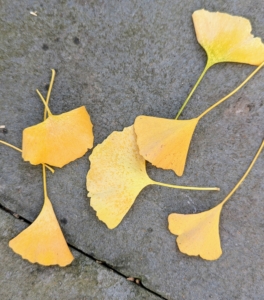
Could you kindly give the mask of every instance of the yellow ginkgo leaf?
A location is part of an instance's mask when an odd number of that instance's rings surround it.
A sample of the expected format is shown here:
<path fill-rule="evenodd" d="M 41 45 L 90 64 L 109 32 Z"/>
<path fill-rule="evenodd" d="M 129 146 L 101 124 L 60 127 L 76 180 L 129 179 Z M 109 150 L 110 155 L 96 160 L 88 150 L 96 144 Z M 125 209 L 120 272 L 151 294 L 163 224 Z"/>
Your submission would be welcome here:
<path fill-rule="evenodd" d="M 214 260 L 219 258 L 222 253 L 219 234 L 219 222 L 222 205 L 219 205 L 214 208 L 208 211 L 196 214 L 190 214 L 186 215 L 174 213 L 170 215 L 168 219 L 170 232 L 178 236 L 176 240 L 180 251 L 186 254 L 196 256 L 200 255 L 202 259 L 203 258 L 209 260 Z"/>
<path fill-rule="evenodd" d="M 47 165 L 50 165 L 58 167 L 62 167 L 70 162 L 75 160 L 85 154 L 87 150 L 93 147 L 93 142 L 94 138 L 92 130 L 93 126 L 91 122 L 90 117 L 85 107 L 83 106 L 59 115 L 53 115 L 48 106 L 51 92 L 55 76 L 55 70 L 53 70 L 46 101 L 38 90 L 36 90 L 45 107 L 44 118 L 43 122 L 33 126 L 24 129 L 23 133 L 22 150 L 4 141 L 0 140 L 0 143 L 8 146 L 22 153 L 22 158 L 34 165 L 43 164 L 53 172 L 53 169 Z M 46 115 L 48 112 L 48 119 Z"/>
<path fill-rule="evenodd" d="M 23 159 L 34 165 L 43 164 L 43 163 L 58 167 L 62 167 L 72 161 L 84 155 L 93 145 L 93 138 L 92 125 L 89 114 L 84 106 L 78 108 L 60 115 L 51 115 L 43 122 L 27 128 L 23 131 L 22 154 Z"/>
<path fill-rule="evenodd" d="M 187 156 L 191 140 L 196 127 L 200 119 L 217 106 L 226 100 L 239 90 L 244 85 L 263 67 L 264 63 L 262 63 L 259 67 L 254 70 L 238 87 L 226 96 L 210 107 L 199 116 L 195 118 L 188 120 L 167 119 L 148 116 L 138 116 L 135 120 L 134 126 L 140 154 L 148 161 L 154 165 L 160 168 L 173 170 L 178 176 L 182 176 L 184 171 Z"/>
<path fill-rule="evenodd" d="M 139 153 L 133 126 L 125 128 L 122 132 L 114 132 L 101 144 L 96 146 L 89 158 L 91 163 L 90 169 L 87 175 L 87 183 L 88 195 L 91 199 L 90 204 L 97 213 L 97 217 L 107 225 L 109 229 L 112 229 L 119 225 L 119 224 L 133 204 L 137 196 L 144 187 L 151 184 L 161 185 L 174 188 L 200 190 L 220 190 L 217 188 L 202 188 L 178 186 L 157 182 L 150 179 L 146 172 L 145 161 Z"/>
<path fill-rule="evenodd" d="M 140 116 L 136 118 L 134 126 L 137 137 L 137 143 L 139 147 L 140 154 L 147 160 L 157 167 L 165 169 L 172 169 L 178 176 L 182 176 L 184 169 L 190 143 L 195 129 L 199 119 L 197 118 L 189 120 L 173 120 L 162 118 L 144 116 Z"/>
<path fill-rule="evenodd" d="M 111 229 L 118 225 L 131 207 L 140 191 L 146 186 L 152 183 L 146 172 L 145 165 L 145 161 L 139 154 L 135 140 L 133 126 L 131 126 L 120 132 L 114 132 L 101 144 L 95 147 L 90 157 L 91 166 L 87 176 L 87 188 L 89 192 L 88 196 L 92 198 L 90 204 L 97 212 L 97 217 L 102 221 Z"/>
<path fill-rule="evenodd" d="M 264 146 L 264 139 L 261 145 L 249 167 L 245 173 L 236 185 L 220 204 L 213 208 L 207 211 L 196 214 L 186 214 L 188 215 L 173 213 L 168 216 L 169 229 L 172 234 L 178 235 L 176 241 L 180 251 L 183 253 L 193 256 L 199 256 L 204 259 L 209 260 L 216 260 L 221 256 L 222 252 L 219 231 L 219 226 L 220 216 L 223 205 L 227 202 L 244 180 L 254 165 Z"/>
<path fill-rule="evenodd" d="M 264 45 L 260 38 L 255 38 L 251 33 L 251 26 L 250 21 L 242 17 L 229 15 L 229 14 L 217 12 L 210 12 L 203 9 L 195 11 L 192 15 L 197 38 L 198 41 L 207 53 L 207 62 L 204 69 L 190 93 L 177 114 L 176 118 L 177 120 L 199 84 L 209 68 L 213 66 L 214 64 L 224 62 L 231 62 L 244 63 L 254 65 L 259 65 L 264 62 Z"/>
<path fill-rule="evenodd" d="M 254 65 L 260 65 L 264 60 L 264 46 L 260 38 L 255 38 L 251 33 L 252 28 L 249 20 L 239 16 L 233 16 L 225 13 L 215 12 L 210 12 L 203 9 L 195 11 L 192 15 L 196 34 L 198 41 L 205 50 L 208 56 L 208 60 L 211 65 L 221 62 L 233 62 L 244 63 Z"/>
<path fill-rule="evenodd" d="M 13 251 L 22 256 L 23 259 L 26 259 L 32 263 L 38 263 L 45 266 L 54 265 L 65 266 L 71 263 L 74 259 L 69 249 L 55 215 L 50 201 L 46 196 L 42 210 L 36 220 L 27 228 L 9 242 L 9 245 Z"/>

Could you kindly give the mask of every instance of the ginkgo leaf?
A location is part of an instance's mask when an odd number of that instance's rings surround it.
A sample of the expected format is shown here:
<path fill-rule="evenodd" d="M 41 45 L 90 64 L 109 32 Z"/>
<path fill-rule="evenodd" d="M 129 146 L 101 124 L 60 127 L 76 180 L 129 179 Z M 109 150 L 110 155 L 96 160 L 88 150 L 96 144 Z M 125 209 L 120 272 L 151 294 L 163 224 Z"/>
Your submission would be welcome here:
<path fill-rule="evenodd" d="M 45 266 L 56 265 L 63 267 L 71 263 L 74 259 L 69 249 L 62 232 L 57 220 L 50 201 L 46 196 L 42 210 L 36 220 L 27 228 L 9 242 L 9 245 L 13 251 L 22 256 L 23 259 L 26 259 L 32 263 L 38 263 Z"/>
<path fill-rule="evenodd" d="M 189 120 L 173 120 L 169 119 L 145 116 L 140 116 L 136 118 L 134 126 L 140 153 L 145 159 L 157 167 L 165 169 L 172 169 L 178 176 L 182 176 L 184 169 L 191 139 L 199 119 L 197 118 Z"/>
<path fill-rule="evenodd" d="M 60 115 L 51 115 L 43 122 L 27 128 L 23 131 L 22 154 L 23 159 L 34 165 L 46 163 L 47 164 L 58 167 L 62 167 L 72 161 L 83 156 L 93 145 L 93 138 L 92 125 L 89 114 L 84 106 L 78 108 Z"/>
<path fill-rule="evenodd" d="M 203 9 L 195 11 L 192 15 L 196 34 L 198 41 L 207 53 L 207 62 L 204 69 L 193 88 L 184 102 L 177 114 L 176 119 L 179 117 L 196 89 L 209 68 L 213 66 L 214 64 L 224 62 L 229 62 L 244 63 L 254 65 L 261 65 L 264 61 L 264 45 L 260 38 L 255 38 L 251 33 L 251 26 L 250 21 L 242 17 L 229 15 L 229 14 L 217 12 L 210 12 Z"/>
<path fill-rule="evenodd" d="M 91 197 L 90 204 L 97 213 L 97 217 L 107 225 L 109 229 L 115 228 L 122 220 L 133 204 L 137 196 L 144 187 L 148 185 L 153 184 L 175 188 L 199 190 L 220 190 L 217 188 L 202 188 L 178 186 L 157 182 L 150 179 L 146 172 L 145 161 L 139 153 L 133 126 L 125 128 L 122 132 L 112 132 L 103 143 L 96 146 L 89 158 L 91 163 L 90 169 L 87 175 L 87 184 L 88 196 Z"/>
<path fill-rule="evenodd" d="M 221 256 L 222 252 L 219 231 L 219 226 L 220 216 L 223 206 L 230 198 L 241 184 L 249 173 L 261 152 L 264 146 L 264 139 L 261 145 L 249 167 L 245 173 L 236 185 L 220 204 L 207 211 L 196 214 L 181 214 L 173 213 L 168 216 L 169 229 L 172 234 L 178 235 L 176 241 L 180 251 L 186 254 L 200 257 L 207 260 L 216 260 Z"/>
<path fill-rule="evenodd" d="M 102 221 L 111 229 L 118 225 L 131 207 L 140 191 L 146 186 L 152 183 L 146 172 L 145 165 L 145 161 L 139 154 L 135 140 L 133 126 L 131 126 L 120 132 L 114 132 L 101 144 L 95 147 L 90 157 L 91 166 L 87 176 L 87 188 L 89 192 L 88 196 L 92 198 L 90 204 L 97 212 L 97 217 Z"/>
<path fill-rule="evenodd" d="M 254 70 L 238 87 L 226 96 L 210 107 L 199 116 L 195 118 L 188 120 L 167 119 L 148 116 L 138 116 L 135 120 L 134 126 L 140 154 L 148 161 L 154 165 L 160 168 L 173 170 L 178 176 L 182 176 L 184 171 L 187 156 L 191 140 L 196 127 L 200 119 L 202 118 L 213 109 L 233 95 L 242 87 L 263 67 L 264 63 L 262 63 L 259 67 Z"/>
<path fill-rule="evenodd" d="M 186 215 L 174 213 L 168 216 L 169 228 L 170 232 L 178 236 L 176 240 L 180 251 L 186 254 L 196 256 L 200 255 L 202 259 L 203 258 L 209 260 L 214 260 L 219 258 L 222 253 L 219 234 L 219 224 L 220 214 L 222 209 L 222 205 L 219 205 L 214 208 L 208 211 L 196 214 L 190 214 Z"/>
<path fill-rule="evenodd" d="M 249 20 L 239 16 L 233 16 L 225 13 L 215 12 L 210 12 L 203 9 L 195 11 L 192 15 L 196 34 L 198 41 L 205 50 L 208 56 L 208 59 L 211 65 L 220 62 L 233 62 L 244 63 L 254 65 L 260 65 L 264 60 L 264 46 L 260 38 L 255 38 L 251 33 L 252 28 Z"/>

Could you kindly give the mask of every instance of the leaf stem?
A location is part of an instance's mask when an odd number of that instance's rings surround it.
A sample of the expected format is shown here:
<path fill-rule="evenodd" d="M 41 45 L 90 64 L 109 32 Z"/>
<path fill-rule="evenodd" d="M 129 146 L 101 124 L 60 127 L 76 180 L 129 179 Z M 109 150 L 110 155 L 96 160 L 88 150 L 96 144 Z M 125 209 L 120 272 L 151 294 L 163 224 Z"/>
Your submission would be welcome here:
<path fill-rule="evenodd" d="M 226 197 L 221 203 L 223 206 L 235 192 L 242 183 L 249 173 L 254 165 L 262 150 L 264 146 L 264 140 L 263 140 L 261 145 L 256 154 L 253 160 L 245 173 L 236 185 Z"/>
<path fill-rule="evenodd" d="M 51 173 L 53 173 L 54 175 L 55 170 L 48 165 L 46 164 L 44 164 L 45 167 L 51 171 Z"/>
<path fill-rule="evenodd" d="M 53 115 L 52 114 L 45 100 L 41 94 L 38 89 L 36 91 L 38 94 L 44 105 L 46 110 L 47 110 L 49 117 Z"/>
<path fill-rule="evenodd" d="M 211 106 L 201 114 L 198 118 L 201 119 L 203 117 L 213 109 L 220 104 L 229 98 L 242 88 L 257 72 L 264 66 L 264 62 L 256 68 L 239 86 L 226 96 L 224 97 L 213 105 Z"/>
<path fill-rule="evenodd" d="M 49 102 L 52 89 L 55 78 L 56 73 L 54 69 L 51 69 L 52 73 L 51 79 L 50 82 L 48 91 L 46 101 L 47 106 L 48 106 Z M 44 118 L 45 121 L 47 117 L 47 110 L 45 105 Z"/>
<path fill-rule="evenodd" d="M 197 81 L 193 88 L 184 102 L 182 106 L 178 112 L 175 118 L 177 120 L 181 114 L 185 107 L 189 101 L 191 97 L 201 81 L 207 71 L 212 65 L 212 63 L 208 60 L 210 59 L 208 59 L 204 69 Z"/>
<path fill-rule="evenodd" d="M 39 95 L 45 106 L 44 117 L 44 121 L 45 121 L 47 117 L 46 113 L 47 113 L 48 111 L 49 117 L 51 113 L 48 106 L 49 101 L 51 92 L 53 85 L 56 73 L 54 69 L 51 69 L 52 73 L 52 75 L 48 91 L 47 95 L 47 99 L 45 100 L 41 93 L 37 90 L 37 92 Z M 42 165 L 44 166 L 50 170 L 53 174 L 55 172 L 54 169 L 49 166 L 45 164 Z M 46 173 L 45 171 L 45 175 L 46 177 Z"/>
<path fill-rule="evenodd" d="M 47 188 L 46 175 L 46 171 L 45 166 L 46 165 L 42 164 L 43 174 L 43 184 L 44 196 L 44 200 L 45 202 L 48 197 L 47 192 Z"/>
<path fill-rule="evenodd" d="M 206 190 L 210 191 L 213 190 L 218 191 L 221 189 L 217 187 L 199 187 L 183 186 L 173 185 L 159 182 L 155 181 L 152 181 L 152 184 L 168 187 L 177 189 L 192 190 Z"/>
<path fill-rule="evenodd" d="M 17 147 L 10 144 L 4 141 L 0 140 L 0 144 L 1 143 L 16 150 L 22 153 L 22 150 L 18 148 Z"/>

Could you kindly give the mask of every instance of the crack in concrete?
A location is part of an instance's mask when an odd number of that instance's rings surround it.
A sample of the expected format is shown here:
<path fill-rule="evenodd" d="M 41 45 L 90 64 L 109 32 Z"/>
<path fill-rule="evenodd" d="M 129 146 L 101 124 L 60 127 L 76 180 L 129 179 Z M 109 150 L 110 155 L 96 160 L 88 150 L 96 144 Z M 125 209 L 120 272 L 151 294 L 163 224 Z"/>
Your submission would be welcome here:
<path fill-rule="evenodd" d="M 132 282 L 139 287 L 142 288 L 152 294 L 164 300 L 168 300 L 168 299 L 159 294 L 152 290 L 144 286 L 140 279 L 131 277 L 128 277 L 124 274 L 117 270 L 112 266 L 101 260 L 99 260 L 93 256 L 84 252 L 83 250 L 79 249 L 71 244 L 67 242 L 68 246 L 83 255 L 90 259 L 99 264 L 105 268 L 112 271 L 116 274 Z M 5 212 L 9 214 L 15 218 L 20 220 L 30 225 L 33 222 L 31 222 L 22 216 L 4 206 L 0 203 L 0 209 Z M 130 278 L 132 278 L 135 280 L 130 280 Z"/>

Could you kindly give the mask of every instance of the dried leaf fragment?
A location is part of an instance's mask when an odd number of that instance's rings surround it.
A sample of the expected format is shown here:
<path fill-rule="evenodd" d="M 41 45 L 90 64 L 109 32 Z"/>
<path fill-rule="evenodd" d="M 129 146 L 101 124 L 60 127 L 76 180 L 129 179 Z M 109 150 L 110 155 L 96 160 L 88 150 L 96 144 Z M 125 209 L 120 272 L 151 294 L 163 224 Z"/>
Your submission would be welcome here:
<path fill-rule="evenodd" d="M 38 15 L 37 16 L 37 11 L 30 11 L 30 14 L 37 17 Z"/>
<path fill-rule="evenodd" d="M 38 263 L 45 266 L 56 265 L 63 267 L 71 263 L 74 259 L 69 249 L 62 232 L 49 199 L 45 198 L 43 207 L 37 219 L 27 228 L 9 242 L 9 245 L 13 251 L 22 256 L 23 259 L 26 259 L 32 263 Z"/>
<path fill-rule="evenodd" d="M 192 15 L 196 34 L 198 41 L 205 50 L 208 56 L 208 60 L 211 65 L 221 62 L 230 62 L 245 63 L 253 65 L 260 65 L 264 60 L 264 46 L 259 37 L 255 38 L 251 33 L 252 28 L 249 20 L 239 16 L 233 16 L 225 13 L 215 12 L 210 12 L 203 9 L 195 11 Z"/>
<path fill-rule="evenodd" d="M 127 280 L 133 282 L 135 281 L 135 278 L 133 277 L 128 277 Z"/>
<path fill-rule="evenodd" d="M 194 131 L 199 120 L 198 118 L 187 120 L 175 120 L 146 116 L 137 116 L 134 126 L 137 137 L 137 142 L 139 149 L 141 155 L 155 166 L 165 169 L 172 169 L 178 176 L 182 176 L 185 166 L 187 156 L 190 144 Z"/>
<path fill-rule="evenodd" d="M 51 115 L 43 122 L 27 128 L 23 131 L 22 154 L 23 159 L 34 165 L 43 164 L 43 163 L 58 167 L 62 167 L 72 161 L 83 156 L 93 145 L 93 138 L 92 125 L 89 114 L 84 106 L 78 108 L 60 115 Z"/>

